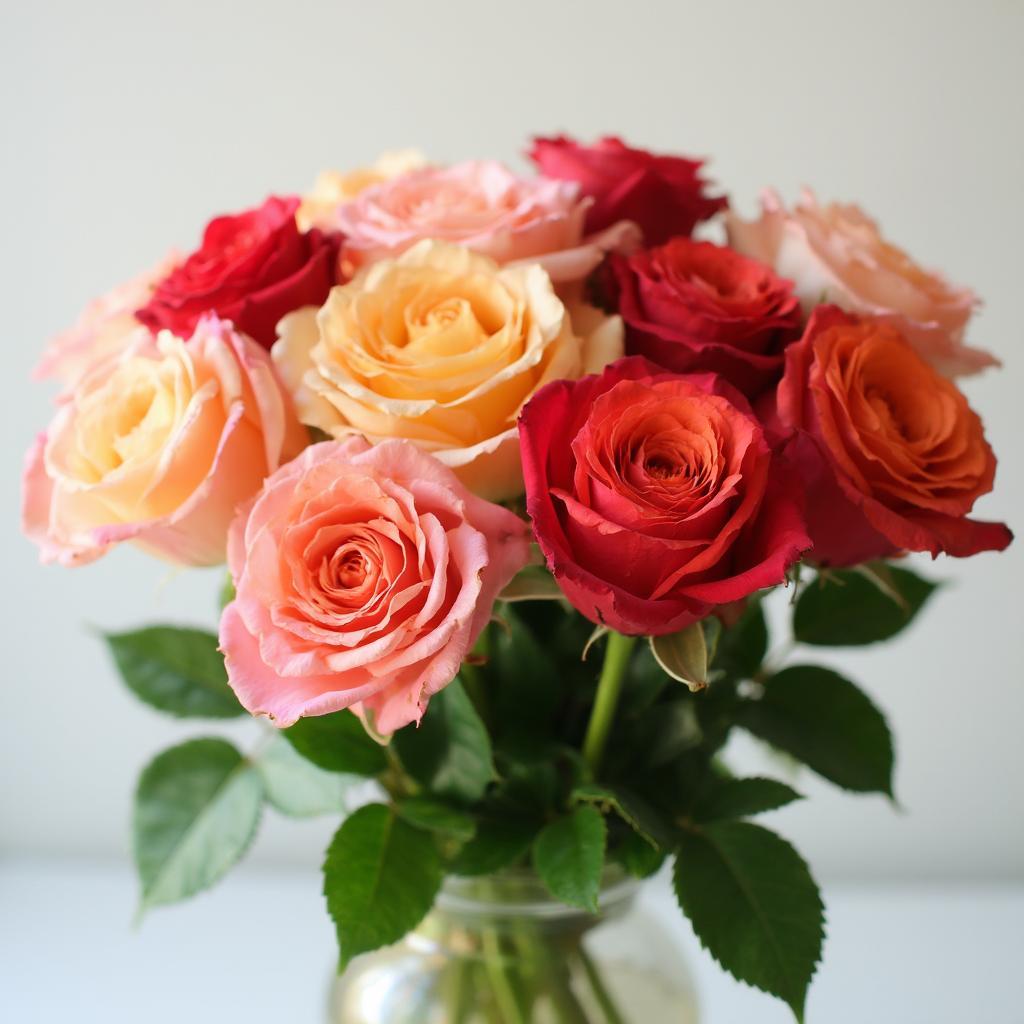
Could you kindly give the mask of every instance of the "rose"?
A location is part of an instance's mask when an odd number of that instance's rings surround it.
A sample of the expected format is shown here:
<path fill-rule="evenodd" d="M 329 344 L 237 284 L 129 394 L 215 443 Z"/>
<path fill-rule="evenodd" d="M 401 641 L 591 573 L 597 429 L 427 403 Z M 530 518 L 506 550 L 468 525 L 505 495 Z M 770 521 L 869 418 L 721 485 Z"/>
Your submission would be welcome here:
<path fill-rule="evenodd" d="M 172 253 L 155 268 L 119 285 L 107 294 L 89 304 L 81 314 L 73 327 L 53 338 L 33 373 L 36 380 L 54 376 L 68 386 L 92 366 L 117 353 L 139 325 L 134 312 L 151 297 L 156 284 L 168 274 L 179 261 L 179 257 Z"/>
<path fill-rule="evenodd" d="M 255 715 L 266 715 L 283 728 L 304 716 L 321 715 L 351 706 L 384 735 L 421 718 L 430 696 L 450 683 L 489 618 L 496 595 L 529 558 L 528 528 L 513 513 L 469 494 L 448 469 L 407 442 L 393 441 L 374 446 L 359 437 L 314 445 L 274 474 L 231 526 L 228 561 L 237 592 L 221 619 L 220 638 L 230 682 L 243 705 Z"/>
<path fill-rule="evenodd" d="M 800 334 L 801 310 L 789 283 L 775 276 L 770 269 L 727 248 L 678 237 L 659 247 L 639 252 L 627 257 L 613 256 L 610 265 L 617 295 L 617 308 L 626 325 L 627 351 L 645 356 L 670 370 L 717 372 L 750 396 L 775 383 L 782 371 L 782 347 Z"/>
<path fill-rule="evenodd" d="M 669 374 L 640 357 L 629 357 L 610 366 L 600 375 L 549 384 L 527 404 L 520 420 L 527 507 L 547 563 L 572 604 L 589 619 L 628 634 L 666 634 L 685 628 L 719 607 L 782 581 L 788 568 L 809 545 L 799 511 L 798 486 L 771 452 L 761 427 L 743 396 L 718 376 Z"/>
<path fill-rule="evenodd" d="M 354 267 L 396 255 L 422 240 L 431 239 L 460 244 L 499 262 L 540 262 L 556 282 L 579 282 L 600 263 L 606 251 L 627 250 L 639 243 L 639 232 L 628 223 L 607 224 L 604 232 L 585 240 L 583 227 L 587 206 L 574 183 L 517 177 L 496 161 L 470 161 L 444 168 L 424 167 L 367 189 L 337 211 L 336 223 L 345 236 L 344 254 Z"/>
<path fill-rule="evenodd" d="M 304 196 L 296 214 L 296 220 L 300 230 L 307 231 L 315 227 L 327 231 L 338 231 L 337 211 L 342 204 L 350 201 L 367 188 L 426 165 L 425 157 L 417 149 L 384 153 L 373 165 L 344 173 L 336 171 L 325 171 L 318 176 L 311 191 Z"/>
<path fill-rule="evenodd" d="M 493 500 L 522 493 L 516 420 L 523 403 L 538 387 L 555 378 L 574 377 L 622 355 L 621 321 L 591 312 L 570 317 L 540 265 L 500 269 L 493 261 L 468 250 L 426 240 L 396 259 L 373 264 L 348 284 L 334 288 L 321 310 L 303 310 L 283 320 L 273 354 L 303 422 L 337 438 L 358 432 L 374 441 L 398 436 L 413 441 L 452 468 L 472 491 Z"/>
<path fill-rule="evenodd" d="M 785 373 L 776 393 L 779 423 L 794 432 L 787 444 L 786 457 L 798 470 L 808 492 L 808 525 L 814 543 L 813 558 L 821 564 L 846 565 L 907 551 L 946 552 L 960 557 L 1007 546 L 1013 536 L 1003 524 L 972 521 L 966 518 L 977 498 L 992 488 L 996 460 L 984 437 L 981 422 L 956 386 L 929 366 L 891 323 L 877 318 L 852 316 L 830 305 L 814 311 L 801 340 L 787 348 Z"/>
<path fill-rule="evenodd" d="M 768 190 L 762 198 L 762 215 L 758 221 L 744 222 L 731 214 L 726 223 L 732 248 L 772 266 L 779 275 L 791 280 L 807 314 L 818 304 L 832 303 L 850 312 L 886 317 L 891 320 L 924 358 L 947 377 L 972 373 L 999 362 L 991 354 L 965 346 L 962 339 L 976 299 L 971 290 L 950 285 L 939 275 L 921 268 L 904 252 L 884 239 L 875 223 L 856 206 L 835 204 L 820 207 L 811 191 L 805 190 L 793 211 L 786 210 L 777 194 Z"/>
<path fill-rule="evenodd" d="M 42 559 L 76 566 L 99 557 L 117 542 L 128 541 L 177 563 L 204 565 L 223 561 L 228 526 L 238 503 L 255 493 L 265 475 L 298 452 L 308 439 L 276 377 L 266 351 L 213 316 L 200 321 L 192 338 L 186 342 L 165 331 L 154 337 L 138 325 L 118 355 L 92 368 L 61 401 L 55 420 L 28 453 L 23 489 L 23 530 L 40 547 Z"/>
<path fill-rule="evenodd" d="M 629 147 L 616 137 L 604 137 L 591 146 L 584 146 L 565 136 L 535 138 L 529 156 L 547 178 L 578 182 L 584 195 L 594 200 L 587 213 L 586 226 L 587 231 L 599 231 L 622 218 L 634 222 L 642 229 L 646 245 L 658 245 L 672 237 L 690 235 L 696 224 L 711 217 L 729 204 L 725 197 L 709 197 L 703 193 L 707 183 L 699 176 L 703 161 L 657 154 Z"/>
<path fill-rule="evenodd" d="M 154 330 L 165 328 L 184 338 L 190 334 L 201 316 L 211 312 L 226 320 L 267 348 L 274 342 L 276 324 L 284 315 L 304 305 L 319 305 L 337 279 L 338 237 L 315 229 L 301 234 L 294 218 L 299 199 L 270 197 L 261 206 L 236 215 L 219 216 L 206 225 L 201 246 L 157 284 L 150 301 L 137 312 L 138 318 Z"/>

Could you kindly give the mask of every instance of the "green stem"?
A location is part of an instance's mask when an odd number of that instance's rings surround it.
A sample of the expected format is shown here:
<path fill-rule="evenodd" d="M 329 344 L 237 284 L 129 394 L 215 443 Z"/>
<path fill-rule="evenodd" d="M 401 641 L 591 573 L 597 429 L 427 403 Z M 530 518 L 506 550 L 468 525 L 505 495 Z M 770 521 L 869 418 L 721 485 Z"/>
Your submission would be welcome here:
<path fill-rule="evenodd" d="M 464 958 L 456 958 L 449 967 L 448 986 L 448 995 L 452 1024 L 467 1024 L 473 1011 L 471 996 L 472 971 L 473 967 L 472 962 Z"/>
<path fill-rule="evenodd" d="M 583 754 L 593 773 L 597 775 L 614 718 L 631 653 L 638 638 L 624 635 L 613 631 L 609 633 L 603 665 L 597 688 L 597 692 L 583 744 Z"/>
<path fill-rule="evenodd" d="M 501 1018 L 504 1024 L 528 1024 L 528 1016 L 524 1009 L 520 996 L 510 975 L 510 970 L 506 965 L 507 958 L 501 947 L 499 934 L 495 928 L 486 927 L 481 936 L 484 964 Z"/>
<path fill-rule="evenodd" d="M 582 942 L 579 948 L 579 956 L 592 990 L 605 1016 L 607 1024 L 625 1024 L 624 1019 L 617 1008 L 601 977 L 597 966 L 583 947 Z"/>

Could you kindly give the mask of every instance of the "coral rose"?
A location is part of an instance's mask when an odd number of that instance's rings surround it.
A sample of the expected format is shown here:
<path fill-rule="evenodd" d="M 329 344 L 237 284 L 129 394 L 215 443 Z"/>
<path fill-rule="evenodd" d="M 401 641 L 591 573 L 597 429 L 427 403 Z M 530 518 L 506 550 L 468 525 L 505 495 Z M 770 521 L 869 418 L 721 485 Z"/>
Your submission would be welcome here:
<path fill-rule="evenodd" d="M 304 196 L 296 213 L 296 220 L 300 230 L 307 231 L 315 227 L 327 231 L 338 231 L 337 213 L 340 206 L 350 201 L 367 188 L 424 166 L 427 161 L 417 149 L 383 153 L 373 165 L 347 172 L 325 171 L 318 176 L 311 191 Z"/>
<path fill-rule="evenodd" d="M 355 267 L 398 254 L 426 238 L 462 245 L 501 263 L 540 262 L 557 283 L 579 282 L 598 265 L 607 251 L 629 250 L 640 242 L 637 227 L 627 223 L 609 223 L 601 233 L 584 239 L 584 221 L 588 204 L 580 198 L 578 186 L 572 183 L 516 176 L 497 161 L 469 161 L 449 167 L 424 167 L 362 191 L 355 200 L 340 207 L 335 221 L 345 236 L 344 255 Z"/>
<path fill-rule="evenodd" d="M 991 354 L 965 346 L 962 339 L 977 299 L 970 290 L 948 284 L 939 274 L 921 268 L 903 251 L 885 240 L 874 222 L 856 206 L 836 204 L 819 206 L 813 193 L 806 189 L 792 211 L 786 210 L 777 194 L 768 190 L 762 198 L 762 215 L 758 221 L 746 222 L 731 214 L 727 221 L 729 241 L 734 249 L 772 266 L 782 276 L 793 281 L 806 314 L 821 303 L 834 304 L 850 312 L 875 315 L 890 319 L 924 358 L 947 377 L 972 373 L 999 362 Z"/>
<path fill-rule="evenodd" d="M 411 440 L 452 468 L 472 491 L 495 501 L 522 492 L 516 420 L 523 403 L 544 383 L 601 367 L 622 354 L 621 321 L 588 311 L 571 319 L 541 266 L 499 268 L 493 261 L 463 248 L 425 241 L 396 259 L 373 264 L 348 284 L 334 288 L 321 310 L 303 310 L 283 320 L 273 356 L 294 396 L 301 420 L 335 438 L 359 433 L 374 441 L 395 437 Z M 576 325 L 589 329 L 586 339 L 578 335 Z"/>
<path fill-rule="evenodd" d="M 74 326 L 53 338 L 33 372 L 35 379 L 57 377 L 66 385 L 71 384 L 92 366 L 120 352 L 139 324 L 134 312 L 149 300 L 157 283 L 165 277 L 181 259 L 173 252 L 155 268 L 119 285 L 107 294 L 91 302 L 83 311 Z"/>
<path fill-rule="evenodd" d="M 547 563 L 572 604 L 589 619 L 628 634 L 664 634 L 680 630 L 726 604 L 783 581 L 787 569 L 809 545 L 799 509 L 799 487 L 771 452 L 762 428 L 741 394 L 715 375 L 675 375 L 635 356 L 610 365 L 601 375 L 549 384 L 527 404 L 520 421 L 528 510 Z"/>
<path fill-rule="evenodd" d="M 711 243 L 677 237 L 664 245 L 625 257 L 613 256 L 610 266 L 617 292 L 617 308 L 626 326 L 627 351 L 645 356 L 668 369 L 680 372 L 698 371 L 719 373 L 751 398 L 778 380 L 782 369 L 784 346 L 799 335 L 803 315 L 790 283 L 777 277 L 767 266 Z"/>
<path fill-rule="evenodd" d="M 40 547 L 43 560 L 75 565 L 96 559 L 117 542 L 128 541 L 173 562 L 196 565 L 214 564 L 224 559 L 228 526 L 238 504 L 256 491 L 264 477 L 301 450 L 308 439 L 276 377 L 268 354 L 254 342 L 215 318 L 205 318 L 187 342 L 165 331 L 153 338 L 145 328 L 137 327 L 121 354 L 91 369 L 61 401 L 55 420 L 28 453 L 23 489 L 23 530 Z"/>
<path fill-rule="evenodd" d="M 847 565 L 908 550 L 964 556 L 1008 546 L 1013 536 L 1003 524 L 972 521 L 965 517 L 979 496 L 992 489 L 996 460 L 984 437 L 981 422 L 956 386 L 929 366 L 890 322 L 869 317 L 855 317 L 828 305 L 814 312 L 801 340 L 787 348 L 785 373 L 777 392 L 777 414 L 782 425 L 795 432 L 786 446 L 786 456 L 797 468 L 808 492 L 808 520 L 814 547 L 812 558 L 825 565 Z"/>
<path fill-rule="evenodd" d="M 702 162 L 681 157 L 655 154 L 627 146 L 617 137 L 606 137 L 589 146 L 582 145 L 564 135 L 550 138 L 536 138 L 529 155 L 545 177 L 579 183 L 583 195 L 591 198 L 592 204 L 587 213 L 586 226 L 587 231 L 600 231 L 623 218 L 638 224 L 648 245 L 658 245 L 675 236 L 689 236 L 697 224 L 729 205 L 725 197 L 708 197 L 704 192 L 707 183 L 700 176 Z"/>
<path fill-rule="evenodd" d="M 231 526 L 229 564 L 237 594 L 221 616 L 220 639 L 231 684 L 244 707 L 284 728 L 304 716 L 320 715 L 351 707 L 383 735 L 421 718 L 430 696 L 450 683 L 489 618 L 496 595 L 529 558 L 528 527 L 511 512 L 470 495 L 446 467 L 407 442 L 393 441 L 374 446 L 359 437 L 314 445 L 268 479 L 262 490 Z"/>
<path fill-rule="evenodd" d="M 294 220 L 299 199 L 270 197 L 259 207 L 237 214 L 217 217 L 206 226 L 201 246 L 157 284 L 149 301 L 136 314 L 153 331 L 165 328 L 182 337 L 190 335 L 201 316 L 211 313 L 233 322 L 236 327 L 268 349 L 274 341 L 276 324 L 286 314 L 302 306 L 320 304 L 338 278 L 338 236 L 315 229 L 302 234 Z"/>

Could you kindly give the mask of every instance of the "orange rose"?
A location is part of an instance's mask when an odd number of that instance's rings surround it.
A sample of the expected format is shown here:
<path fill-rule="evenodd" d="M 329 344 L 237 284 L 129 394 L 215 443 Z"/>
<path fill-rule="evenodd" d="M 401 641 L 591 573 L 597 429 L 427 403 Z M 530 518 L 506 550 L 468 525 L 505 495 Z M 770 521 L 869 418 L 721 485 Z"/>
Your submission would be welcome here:
<path fill-rule="evenodd" d="M 996 462 L 979 419 L 955 385 L 931 368 L 892 324 L 878 318 L 851 316 L 830 305 L 814 312 L 801 340 L 786 348 L 786 371 L 777 391 L 777 412 L 783 425 L 794 430 L 785 451 L 798 468 L 808 492 L 808 526 L 814 545 L 812 557 L 821 564 L 851 564 L 904 551 L 945 552 L 959 557 L 1006 548 L 1013 536 L 1004 524 L 980 522 L 965 518 L 978 498 L 992 489 Z"/>

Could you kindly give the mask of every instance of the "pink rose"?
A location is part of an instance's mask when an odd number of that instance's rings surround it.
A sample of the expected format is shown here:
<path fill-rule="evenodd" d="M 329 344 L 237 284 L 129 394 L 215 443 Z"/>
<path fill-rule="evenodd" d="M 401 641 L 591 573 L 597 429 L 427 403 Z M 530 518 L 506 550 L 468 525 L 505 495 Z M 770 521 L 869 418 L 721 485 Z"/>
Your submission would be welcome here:
<path fill-rule="evenodd" d="M 231 684 L 243 705 L 253 714 L 266 716 L 284 728 L 301 718 L 352 708 L 384 735 L 421 718 L 430 696 L 449 684 L 490 616 L 497 593 L 529 559 L 528 528 L 514 513 L 469 494 L 450 470 L 406 441 L 389 441 L 373 446 L 360 437 L 314 445 L 268 479 L 260 493 L 233 521 L 229 542 L 229 565 L 238 595 L 221 616 L 220 639 Z"/>
<path fill-rule="evenodd" d="M 977 298 L 970 290 L 949 284 L 944 278 L 917 265 L 905 252 L 883 239 L 875 223 L 856 206 L 837 204 L 819 206 L 813 193 L 806 189 L 792 211 L 787 211 L 775 191 L 764 192 L 761 219 L 747 223 L 729 213 L 727 223 L 730 246 L 773 267 L 780 276 L 792 280 L 806 314 L 819 304 L 830 303 L 852 313 L 873 315 L 891 321 L 931 365 L 946 376 L 969 374 L 999 363 L 991 354 L 964 345 L 963 336 Z"/>
<path fill-rule="evenodd" d="M 234 331 L 229 324 L 211 317 L 201 320 L 188 343 L 164 330 L 154 337 L 141 326 L 120 341 L 120 353 L 90 370 L 60 401 L 56 418 L 29 451 L 25 468 L 22 515 L 24 532 L 40 547 L 42 559 L 75 566 L 96 559 L 115 544 L 126 540 L 173 562 L 200 566 L 223 561 L 228 527 L 238 504 L 256 491 L 265 476 L 300 451 L 308 439 L 278 381 L 267 353 L 249 338 Z"/>
<path fill-rule="evenodd" d="M 134 314 L 138 308 L 148 302 L 158 282 L 171 272 L 180 259 L 172 252 L 156 267 L 118 286 L 86 307 L 73 327 L 54 336 L 32 374 L 37 380 L 57 376 L 65 385 L 70 384 L 93 365 L 118 352 L 132 331 L 139 323 Z"/>
<path fill-rule="evenodd" d="M 345 237 L 343 253 L 354 267 L 396 255 L 427 238 L 463 245 L 502 264 L 517 262 L 541 263 L 556 283 L 579 281 L 597 266 L 608 251 L 629 251 L 639 243 L 639 229 L 621 220 L 597 234 L 583 238 L 588 201 L 581 198 L 578 184 L 539 178 L 520 178 L 496 161 L 469 161 L 449 167 L 423 167 L 366 189 L 337 211 L 336 224 Z"/>

